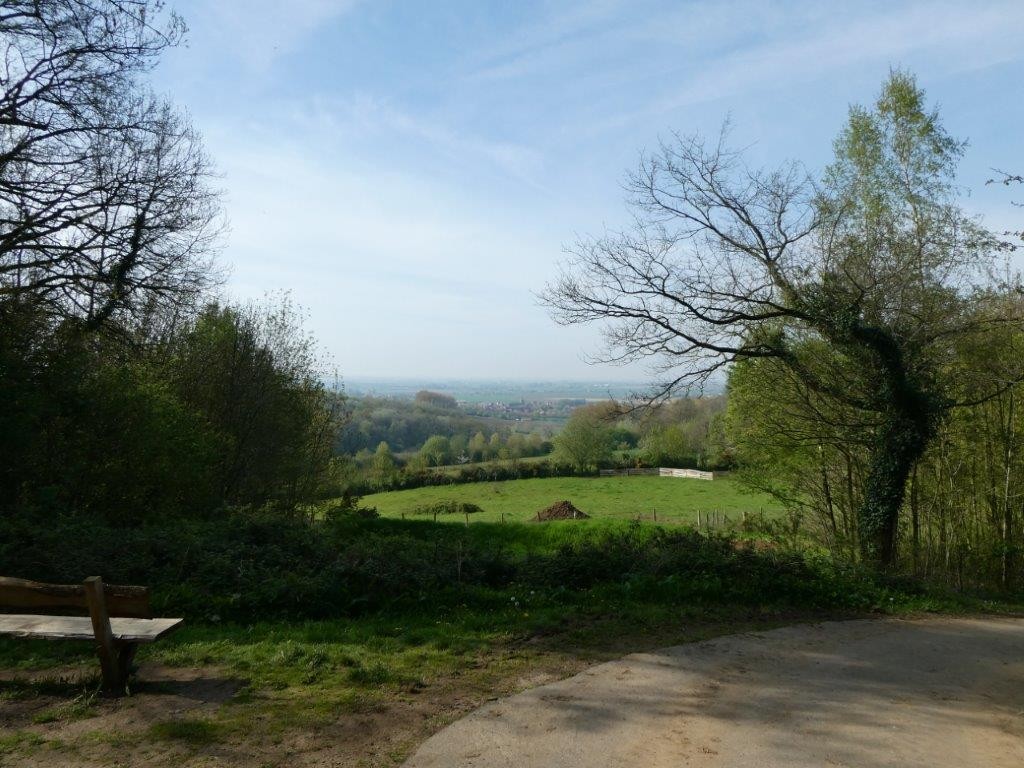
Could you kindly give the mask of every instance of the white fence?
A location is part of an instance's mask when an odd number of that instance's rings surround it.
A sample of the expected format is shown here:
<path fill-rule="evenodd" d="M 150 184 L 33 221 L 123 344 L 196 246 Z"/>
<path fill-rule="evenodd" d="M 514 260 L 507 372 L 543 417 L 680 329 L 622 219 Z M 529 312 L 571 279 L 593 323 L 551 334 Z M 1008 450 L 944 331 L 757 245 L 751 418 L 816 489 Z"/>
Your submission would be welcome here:
<path fill-rule="evenodd" d="M 659 475 L 662 476 L 688 478 L 706 480 L 714 480 L 714 473 L 691 469 L 659 468 Z"/>
<path fill-rule="evenodd" d="M 685 478 L 707 480 L 714 480 L 714 472 L 707 472 L 691 469 L 665 468 L 639 468 L 637 469 L 612 469 L 599 471 L 601 476 L 656 476 Z"/>

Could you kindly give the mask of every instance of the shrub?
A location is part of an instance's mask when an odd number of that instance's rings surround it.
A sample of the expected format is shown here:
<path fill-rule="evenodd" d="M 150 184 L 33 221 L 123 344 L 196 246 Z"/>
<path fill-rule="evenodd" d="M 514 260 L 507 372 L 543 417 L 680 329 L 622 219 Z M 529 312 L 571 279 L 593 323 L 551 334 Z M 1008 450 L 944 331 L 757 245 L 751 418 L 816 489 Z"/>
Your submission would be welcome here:
<path fill-rule="evenodd" d="M 196 620 L 311 619 L 358 615 L 406 604 L 438 610 L 469 604 L 491 608 L 507 602 L 507 591 L 522 587 L 551 595 L 583 595 L 589 590 L 607 590 L 632 600 L 687 604 L 724 602 L 764 606 L 865 608 L 886 588 L 860 572 L 786 550 L 740 546 L 733 540 L 643 525 L 534 528 L 529 526 L 455 526 L 359 517 L 345 512 L 317 522 L 267 509 L 215 519 L 151 523 L 132 529 L 68 519 L 44 528 L 27 521 L 0 519 L 0 573 L 47 581 L 76 582 L 96 573 L 113 583 L 138 583 L 153 586 L 155 610 Z"/>
<path fill-rule="evenodd" d="M 434 503 L 416 506 L 411 513 L 415 515 L 453 515 L 475 514 L 483 511 L 481 507 L 473 503 L 453 500 L 442 500 Z"/>

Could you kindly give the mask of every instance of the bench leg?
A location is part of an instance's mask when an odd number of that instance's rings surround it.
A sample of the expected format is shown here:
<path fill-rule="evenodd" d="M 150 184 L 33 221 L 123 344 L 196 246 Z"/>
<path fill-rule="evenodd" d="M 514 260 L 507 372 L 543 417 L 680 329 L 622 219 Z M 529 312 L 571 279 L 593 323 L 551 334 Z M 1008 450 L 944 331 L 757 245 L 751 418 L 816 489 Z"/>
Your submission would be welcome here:
<path fill-rule="evenodd" d="M 123 694 L 132 671 L 134 658 L 138 647 L 137 643 L 120 643 L 114 642 L 108 652 L 100 651 L 103 687 L 108 693 Z"/>
<path fill-rule="evenodd" d="M 138 646 L 136 643 L 123 643 L 118 646 L 117 659 L 118 690 L 123 691 L 127 683 L 131 673 L 134 659 Z"/>
<path fill-rule="evenodd" d="M 111 630 L 108 612 L 106 607 L 103 580 L 99 577 L 89 577 L 83 584 L 89 610 L 102 672 L 103 688 L 110 693 L 123 694 L 126 690 L 127 683 L 138 644 L 133 642 L 116 641 Z"/>
<path fill-rule="evenodd" d="M 118 651 L 113 638 L 105 602 L 104 585 L 101 577 L 90 577 L 84 581 L 83 585 L 94 634 L 97 651 L 101 666 L 104 689 L 111 692 L 123 692 L 124 684 L 119 671 Z"/>

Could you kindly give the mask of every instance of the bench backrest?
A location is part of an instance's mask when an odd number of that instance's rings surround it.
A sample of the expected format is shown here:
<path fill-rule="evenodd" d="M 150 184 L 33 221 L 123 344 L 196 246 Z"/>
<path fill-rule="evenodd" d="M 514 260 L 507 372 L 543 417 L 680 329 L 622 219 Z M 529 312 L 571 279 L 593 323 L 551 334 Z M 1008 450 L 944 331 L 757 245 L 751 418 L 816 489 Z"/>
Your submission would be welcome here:
<path fill-rule="evenodd" d="M 50 584 L 9 577 L 0 577 L 0 608 L 25 610 L 30 613 L 45 613 L 49 611 L 64 611 L 75 609 L 90 613 L 86 584 Z M 102 587 L 106 616 L 132 618 L 152 618 L 148 587 L 104 584 L 97 579 Z"/>

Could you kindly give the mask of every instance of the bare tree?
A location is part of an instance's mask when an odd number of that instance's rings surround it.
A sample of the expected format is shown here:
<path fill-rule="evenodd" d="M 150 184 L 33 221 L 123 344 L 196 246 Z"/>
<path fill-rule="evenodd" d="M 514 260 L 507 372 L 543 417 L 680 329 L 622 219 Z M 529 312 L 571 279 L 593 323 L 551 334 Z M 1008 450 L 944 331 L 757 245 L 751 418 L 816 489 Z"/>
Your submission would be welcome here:
<path fill-rule="evenodd" d="M 893 72 L 873 110 L 852 107 L 849 123 L 836 142 L 836 160 L 819 185 L 796 163 L 772 172 L 753 171 L 726 145 L 727 129 L 716 143 L 678 136 L 643 161 L 630 180 L 635 224 L 630 230 L 576 243 L 560 278 L 542 294 L 557 321 L 568 323 L 603 322 L 609 344 L 606 360 L 649 360 L 665 376 L 657 395 L 701 387 L 736 360 L 770 359 L 796 376 L 808 390 L 857 415 L 856 430 L 867 436 L 870 460 L 858 516 L 859 540 L 864 558 L 886 568 L 894 559 L 898 517 L 908 476 L 949 408 L 995 395 L 1008 385 L 962 368 L 955 388 L 942 375 L 956 363 L 958 347 L 979 342 L 992 327 L 1021 321 L 1020 302 L 998 301 L 1008 286 L 995 275 L 999 241 L 959 209 L 952 177 L 963 145 L 947 136 L 910 75 Z"/>
<path fill-rule="evenodd" d="M 218 193 L 211 187 L 212 169 L 194 129 L 171 105 L 152 95 L 140 80 L 164 50 L 180 41 L 185 30 L 179 17 L 165 13 L 157 0 L 9 0 L 0 9 L 0 297 L 31 297 L 57 316 L 78 318 L 93 327 L 144 302 L 189 300 L 215 278 L 209 259 L 221 229 Z"/>

